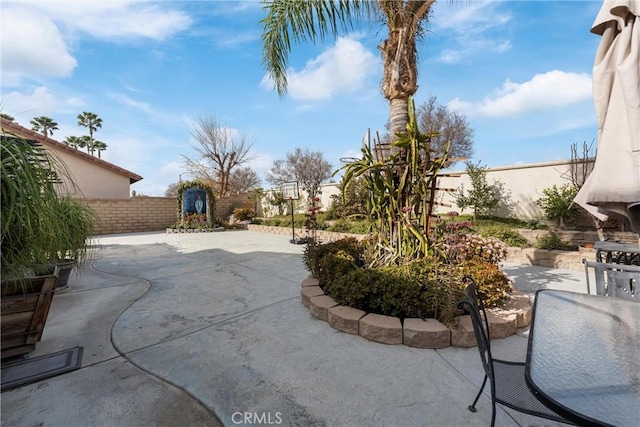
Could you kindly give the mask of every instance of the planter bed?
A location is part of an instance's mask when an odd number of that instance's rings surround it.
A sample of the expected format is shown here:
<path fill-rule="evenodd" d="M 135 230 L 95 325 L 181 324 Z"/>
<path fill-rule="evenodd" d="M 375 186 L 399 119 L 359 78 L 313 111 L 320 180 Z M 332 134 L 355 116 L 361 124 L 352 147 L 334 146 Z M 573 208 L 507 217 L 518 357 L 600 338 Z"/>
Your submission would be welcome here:
<path fill-rule="evenodd" d="M 516 263 L 527 265 L 538 265 L 551 268 L 561 268 L 578 271 L 585 270 L 581 260 L 584 258 L 590 261 L 595 261 L 595 250 L 587 248 L 579 248 L 579 251 L 569 251 L 551 250 L 532 248 L 525 248 L 509 247 L 508 249 L 506 261 Z M 354 237 L 358 239 L 362 239 L 367 236 L 357 234 L 341 233 L 318 230 L 317 235 L 318 239 L 325 242 L 338 240 L 347 237 Z M 291 228 L 249 224 L 248 229 L 254 231 L 273 234 L 286 235 L 291 235 Z"/>
<path fill-rule="evenodd" d="M 442 348 L 451 346 L 464 347 L 477 346 L 470 317 L 467 315 L 456 318 L 454 327 L 449 328 L 435 319 L 408 318 L 401 322 L 400 318 L 369 313 L 350 307 L 339 305 L 320 288 L 318 280 L 310 276 L 302 281 L 301 300 L 314 317 L 328 322 L 332 327 L 343 332 L 361 336 L 371 341 L 393 345 L 402 344 L 419 348 Z M 487 310 L 492 338 L 499 339 L 515 334 L 517 329 L 528 326 L 531 321 L 531 301 L 526 295 L 514 289 L 511 300 L 504 309 L 491 309 Z"/>

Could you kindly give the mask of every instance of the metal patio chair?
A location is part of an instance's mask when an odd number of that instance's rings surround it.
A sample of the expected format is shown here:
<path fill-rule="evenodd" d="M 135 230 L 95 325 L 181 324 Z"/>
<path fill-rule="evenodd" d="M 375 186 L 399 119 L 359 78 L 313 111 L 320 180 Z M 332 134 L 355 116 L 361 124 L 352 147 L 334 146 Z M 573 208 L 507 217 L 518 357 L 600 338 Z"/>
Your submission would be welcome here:
<path fill-rule="evenodd" d="M 593 269 L 595 274 L 596 288 L 596 294 L 598 295 L 629 299 L 634 300 L 640 300 L 640 266 L 608 263 L 593 262 L 583 259 L 585 270 L 587 285 L 587 293 L 591 293 L 590 287 L 589 268 Z"/>
<path fill-rule="evenodd" d="M 465 298 L 457 304 L 458 308 L 466 310 L 471 318 L 485 374 L 482 385 L 472 404 L 467 407 L 472 412 L 476 412 L 475 406 L 481 395 L 488 379 L 490 383 L 492 410 L 491 427 L 495 425 L 496 407 L 497 403 L 523 413 L 567 424 L 573 424 L 541 403 L 530 390 L 525 381 L 525 363 L 506 361 L 493 358 L 491 352 L 489 326 L 484 306 L 478 292 L 477 285 L 469 276 L 463 278 L 463 283 L 469 283 L 464 290 Z"/>

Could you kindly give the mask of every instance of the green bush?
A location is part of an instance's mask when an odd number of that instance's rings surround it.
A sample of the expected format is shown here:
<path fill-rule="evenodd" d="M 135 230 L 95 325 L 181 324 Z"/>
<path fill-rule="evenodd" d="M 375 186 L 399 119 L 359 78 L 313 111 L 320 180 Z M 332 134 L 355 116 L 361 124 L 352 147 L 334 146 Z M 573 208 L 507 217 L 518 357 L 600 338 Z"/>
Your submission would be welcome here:
<path fill-rule="evenodd" d="M 333 261 L 342 267 L 344 259 L 348 259 L 356 266 L 363 266 L 363 257 L 364 247 L 354 238 L 346 238 L 331 242 L 320 244 L 313 241 L 308 243 L 303 253 L 303 262 L 308 270 L 320 281 L 320 286 L 324 288 L 328 285 L 327 279 L 332 276 L 330 272 L 325 273 L 324 269 L 335 267 L 328 262 L 323 265 L 322 260 L 328 255 L 342 253 L 339 257 L 333 259 Z"/>
<path fill-rule="evenodd" d="M 340 220 L 333 221 L 331 225 L 323 228 L 328 231 L 345 233 L 360 234 L 365 234 L 369 232 L 370 223 L 367 221 L 356 221 L 345 219 L 338 219 Z"/>
<path fill-rule="evenodd" d="M 438 255 L 428 256 L 422 259 L 395 266 L 375 268 L 366 268 L 363 259 L 366 246 L 353 238 L 347 238 L 323 244 L 310 242 L 304 250 L 303 261 L 307 269 L 318 279 L 323 290 L 338 303 L 373 313 L 403 318 L 412 317 L 433 317 L 447 325 L 460 313 L 455 304 L 463 297 L 462 275 L 469 275 L 475 279 L 488 307 L 499 307 L 506 301 L 511 290 L 510 280 L 498 267 L 496 262 L 502 259 L 504 244 L 493 239 L 485 239 L 476 235 L 461 235 L 462 239 L 455 244 L 465 248 L 466 253 L 454 262 Z"/>
<path fill-rule="evenodd" d="M 335 252 L 330 252 L 325 254 L 320 260 L 320 266 L 318 274 L 319 281 L 323 287 L 327 288 L 334 282 L 341 277 L 346 275 L 350 272 L 361 267 L 361 263 L 359 259 L 354 258 L 353 254 L 351 254 L 344 250 L 339 249 Z"/>
<path fill-rule="evenodd" d="M 250 208 L 235 208 L 233 211 L 233 215 L 236 220 L 241 221 L 247 221 L 251 220 L 256 217 L 256 214 L 254 210 Z"/>
<path fill-rule="evenodd" d="M 507 246 L 524 248 L 530 246 L 527 240 L 515 230 L 505 225 L 492 225 L 494 226 L 481 227 L 479 230 L 480 235 L 484 237 L 491 237 L 496 238 L 505 243 Z"/>
<path fill-rule="evenodd" d="M 410 317 L 417 317 L 422 313 L 426 312 L 425 300 L 420 285 L 406 280 L 406 276 L 396 269 L 382 268 L 378 269 L 362 269 L 354 270 L 334 281 L 328 288 L 330 296 L 338 303 L 363 310 L 369 313 L 376 313 L 403 318 Z"/>
<path fill-rule="evenodd" d="M 482 297 L 484 305 L 488 308 L 497 307 L 503 307 L 508 300 L 512 289 L 510 280 L 505 273 L 501 271 L 497 265 L 484 261 L 472 260 L 463 264 L 462 269 L 464 275 L 472 277 L 478 286 L 478 290 Z"/>
<path fill-rule="evenodd" d="M 576 249 L 575 247 L 561 240 L 559 236 L 552 232 L 551 232 L 539 237 L 536 243 L 535 247 L 540 249 L 557 250 L 565 250 L 567 251 Z"/>
<path fill-rule="evenodd" d="M 565 184 L 559 188 L 555 185 L 543 190 L 544 197 L 537 200 L 536 203 L 543 211 L 546 219 L 553 220 L 558 220 L 560 227 L 564 227 L 564 220 L 571 220 L 579 214 L 579 206 L 573 202 L 578 190 L 570 184 Z"/>

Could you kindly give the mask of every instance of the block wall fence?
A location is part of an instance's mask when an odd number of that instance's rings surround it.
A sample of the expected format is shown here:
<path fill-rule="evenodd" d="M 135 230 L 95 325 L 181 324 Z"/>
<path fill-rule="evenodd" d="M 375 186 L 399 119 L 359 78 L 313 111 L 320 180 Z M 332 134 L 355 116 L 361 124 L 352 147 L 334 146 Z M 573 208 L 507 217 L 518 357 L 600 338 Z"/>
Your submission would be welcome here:
<path fill-rule="evenodd" d="M 177 200 L 173 197 L 148 197 L 132 197 L 128 199 L 85 199 L 85 201 L 97 214 L 97 219 L 94 230 L 94 235 L 111 234 L 116 234 L 165 230 L 177 221 Z M 215 218 L 227 219 L 236 207 L 255 208 L 255 203 L 249 198 L 250 194 L 239 194 L 216 199 L 214 214 Z"/>

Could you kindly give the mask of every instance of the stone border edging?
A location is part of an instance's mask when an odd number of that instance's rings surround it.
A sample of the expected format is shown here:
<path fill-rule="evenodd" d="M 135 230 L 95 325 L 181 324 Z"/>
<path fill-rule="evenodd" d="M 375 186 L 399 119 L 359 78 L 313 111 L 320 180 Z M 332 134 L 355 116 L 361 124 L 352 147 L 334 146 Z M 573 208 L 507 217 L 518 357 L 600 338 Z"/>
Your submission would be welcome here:
<path fill-rule="evenodd" d="M 213 227 L 211 228 L 188 229 L 182 229 L 166 228 L 165 231 L 166 234 L 170 234 L 191 233 L 204 233 L 217 232 L 221 232 L 227 230 L 223 227 Z"/>
<path fill-rule="evenodd" d="M 433 349 L 455 346 L 460 347 L 476 347 L 476 341 L 470 316 L 464 315 L 456 318 L 454 328 L 449 328 L 435 319 L 408 318 L 401 322 L 400 318 L 370 313 L 351 307 L 339 305 L 320 288 L 318 280 L 310 276 L 302 281 L 301 298 L 302 304 L 309 309 L 311 314 L 318 319 L 326 321 L 334 328 L 343 332 L 361 336 L 371 341 L 394 345 L 403 344 L 411 347 Z M 511 299 L 503 309 L 487 309 L 492 340 L 503 338 L 516 334 L 517 329 L 528 326 L 531 321 L 532 304 L 528 296 L 514 288 Z"/>

